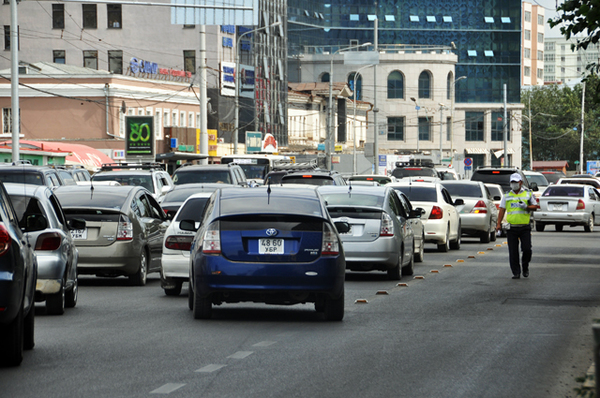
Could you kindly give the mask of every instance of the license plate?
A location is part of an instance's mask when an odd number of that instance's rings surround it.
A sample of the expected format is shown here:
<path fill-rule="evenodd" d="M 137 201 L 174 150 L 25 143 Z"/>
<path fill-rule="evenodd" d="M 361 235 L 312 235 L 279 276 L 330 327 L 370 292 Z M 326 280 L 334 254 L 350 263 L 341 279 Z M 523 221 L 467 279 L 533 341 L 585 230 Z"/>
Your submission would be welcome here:
<path fill-rule="evenodd" d="M 259 239 L 259 254 L 284 254 L 284 239 Z"/>
<path fill-rule="evenodd" d="M 553 206 L 553 210 L 556 211 L 562 211 L 563 207 L 563 205 L 561 204 L 554 204 Z"/>
<path fill-rule="evenodd" d="M 71 230 L 70 232 L 73 239 L 78 240 L 83 240 L 87 239 L 87 229 L 79 229 L 75 230 Z"/>

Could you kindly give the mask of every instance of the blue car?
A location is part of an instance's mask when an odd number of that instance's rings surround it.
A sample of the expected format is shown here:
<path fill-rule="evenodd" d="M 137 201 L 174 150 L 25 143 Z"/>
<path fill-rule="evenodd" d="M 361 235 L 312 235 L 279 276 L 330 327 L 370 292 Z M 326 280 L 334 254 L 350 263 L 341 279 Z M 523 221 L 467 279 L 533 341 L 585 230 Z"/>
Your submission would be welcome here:
<path fill-rule="evenodd" d="M 349 230 L 349 224 L 342 222 L 334 224 L 319 193 L 312 187 L 303 188 L 267 187 L 262 186 L 251 190 L 234 188 L 216 190 L 207 203 L 202 221 L 192 243 L 190 259 L 190 281 L 189 306 L 197 320 L 211 318 L 212 306 L 224 303 L 259 302 L 270 304 L 289 305 L 314 302 L 316 311 L 324 313 L 325 320 L 341 321 L 344 315 L 344 293 L 345 261 L 339 233 Z M 182 220 L 179 225 L 182 230 L 195 231 L 195 220 Z"/>

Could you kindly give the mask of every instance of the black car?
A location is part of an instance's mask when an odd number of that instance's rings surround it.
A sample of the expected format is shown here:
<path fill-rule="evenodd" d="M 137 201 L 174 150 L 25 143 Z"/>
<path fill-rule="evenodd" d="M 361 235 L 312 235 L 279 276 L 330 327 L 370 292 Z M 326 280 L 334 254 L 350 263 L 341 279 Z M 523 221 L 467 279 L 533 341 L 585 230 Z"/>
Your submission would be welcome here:
<path fill-rule="evenodd" d="M 34 347 L 34 305 L 37 274 L 37 265 L 33 250 L 35 242 L 28 242 L 21 231 L 18 218 L 3 184 L 0 182 L 0 365 L 17 366 L 22 362 L 24 349 L 29 350 Z M 26 231 L 34 231 L 34 219 L 27 219 L 24 226 Z"/>
<path fill-rule="evenodd" d="M 168 219 L 172 220 L 181 206 L 186 200 L 187 198 L 196 193 L 211 193 L 220 188 L 223 188 L 223 184 L 211 183 L 205 184 L 187 184 L 175 186 L 175 188 L 166 194 L 161 200 L 160 204 Z"/>
<path fill-rule="evenodd" d="M 398 179 L 401 179 L 407 177 L 431 177 L 442 178 L 438 172 L 434 167 L 434 163 L 429 160 L 421 159 L 412 159 L 408 162 L 396 162 L 396 166 L 392 172 L 392 176 Z"/>
<path fill-rule="evenodd" d="M 480 181 L 484 183 L 492 183 L 501 185 L 504 192 L 508 192 L 510 189 L 510 176 L 514 173 L 520 174 L 523 184 L 522 186 L 526 189 L 530 189 L 534 191 L 538 191 L 537 183 L 529 183 L 522 170 L 515 167 L 480 167 L 475 170 L 470 180 L 476 181 Z"/>
<path fill-rule="evenodd" d="M 37 166 L 29 164 L 17 164 L 13 163 L 13 164 L 0 167 L 0 181 L 5 183 L 8 182 L 37 185 L 45 185 L 51 188 L 55 188 L 59 186 L 66 185 L 63 179 L 55 168 L 44 166 Z"/>

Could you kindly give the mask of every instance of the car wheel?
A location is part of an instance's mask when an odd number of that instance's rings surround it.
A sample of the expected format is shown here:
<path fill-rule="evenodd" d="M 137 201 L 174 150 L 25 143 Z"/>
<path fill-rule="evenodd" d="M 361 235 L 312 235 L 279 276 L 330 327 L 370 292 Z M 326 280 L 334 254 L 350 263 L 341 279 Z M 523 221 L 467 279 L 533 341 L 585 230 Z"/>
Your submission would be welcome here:
<path fill-rule="evenodd" d="M 193 297 L 193 313 L 195 319 L 208 319 L 211 317 L 212 309 L 212 303 L 210 297 L 206 298 L 200 297 L 199 292 L 195 291 Z"/>
<path fill-rule="evenodd" d="M 78 276 L 76 275 L 72 286 L 68 291 L 67 289 L 66 295 L 65 306 L 68 308 L 72 308 L 76 306 L 78 297 Z"/>
<path fill-rule="evenodd" d="M 563 230 L 563 225 L 561 224 L 556 224 L 555 227 L 555 231 L 560 232 L 564 231 Z"/>
<path fill-rule="evenodd" d="M 316 313 L 317 312 L 319 312 L 321 313 L 325 311 L 325 299 L 323 298 L 317 298 L 317 299 L 314 304 Z"/>
<path fill-rule="evenodd" d="M 343 290 L 340 297 L 335 299 L 328 297 L 325 298 L 324 313 L 325 320 L 330 321 L 341 321 L 344 316 L 344 292 Z"/>
<path fill-rule="evenodd" d="M 491 242 L 495 242 L 497 239 L 497 233 L 495 227 L 495 225 L 492 229 L 492 231 L 490 233 L 490 240 Z"/>
<path fill-rule="evenodd" d="M 181 292 L 182 288 L 182 282 L 176 282 L 174 288 L 165 288 L 164 291 L 167 296 L 179 296 Z"/>
<path fill-rule="evenodd" d="M 481 233 L 480 238 L 480 243 L 489 243 L 491 239 L 491 232 L 489 231 L 485 231 Z"/>
<path fill-rule="evenodd" d="M 190 281 L 189 285 L 188 294 L 188 304 L 189 310 L 193 310 L 194 292 Z"/>
<path fill-rule="evenodd" d="M 398 259 L 397 263 L 394 267 L 387 270 L 387 275 L 389 280 L 401 280 L 401 259 Z"/>
<path fill-rule="evenodd" d="M 32 350 L 35 345 L 34 333 L 35 329 L 34 330 L 35 318 L 35 305 L 32 303 L 30 310 L 28 314 L 24 320 L 24 335 L 23 348 L 26 350 Z"/>
<path fill-rule="evenodd" d="M 423 262 L 424 260 L 424 245 L 425 241 L 424 240 L 424 235 L 422 238 L 419 252 L 416 254 L 415 259 L 416 262 Z"/>
<path fill-rule="evenodd" d="M 535 224 L 535 228 L 537 232 L 543 232 L 545 228 L 545 224 L 543 224 L 540 222 L 536 222 Z"/>
<path fill-rule="evenodd" d="M 450 242 L 450 248 L 454 250 L 459 250 L 461 245 L 462 233 L 462 229 L 460 224 L 459 223 L 457 239 L 454 241 Z"/>
<path fill-rule="evenodd" d="M 584 226 L 585 233 L 586 232 L 593 232 L 594 224 L 594 215 L 592 214 L 590 214 L 590 217 L 586 226 Z"/>
<path fill-rule="evenodd" d="M 437 245 L 438 249 L 438 251 L 443 252 L 448 252 L 449 250 L 449 243 L 450 245 L 449 236 L 449 226 L 446 232 L 445 243 L 439 244 Z"/>
<path fill-rule="evenodd" d="M 412 276 L 414 273 L 414 248 L 413 251 L 413 255 L 411 255 L 411 258 L 409 264 L 403 267 L 402 268 L 402 276 Z"/>
<path fill-rule="evenodd" d="M 0 362 L 4 365 L 13 366 L 17 366 L 21 364 L 23 358 L 24 338 L 24 326 L 23 309 L 21 309 L 13 321 L 7 325 L 0 325 Z"/>
<path fill-rule="evenodd" d="M 60 288 L 59 292 L 46 296 L 46 307 L 48 315 L 60 315 L 64 314 L 66 297 L 65 292 L 65 284 L 66 278 L 63 278 Z"/>
<path fill-rule="evenodd" d="M 131 285 L 136 286 L 142 286 L 146 285 L 147 279 L 147 263 L 148 263 L 145 250 L 143 249 L 140 255 L 140 265 L 138 271 L 134 274 L 129 276 L 129 280 Z"/>

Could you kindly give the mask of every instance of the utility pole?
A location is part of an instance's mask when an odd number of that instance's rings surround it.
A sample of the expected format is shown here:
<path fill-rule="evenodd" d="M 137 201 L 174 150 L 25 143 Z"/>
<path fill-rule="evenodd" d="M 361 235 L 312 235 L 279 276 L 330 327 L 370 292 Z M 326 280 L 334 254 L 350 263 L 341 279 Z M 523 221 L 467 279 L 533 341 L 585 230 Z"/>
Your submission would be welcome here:
<path fill-rule="evenodd" d="M 20 146 L 19 142 L 20 126 L 19 99 L 19 60 L 18 45 L 19 47 L 18 34 L 17 0 L 10 0 L 11 20 L 10 34 L 11 56 L 11 103 L 12 135 L 12 161 L 17 163 L 20 159 Z"/>
<path fill-rule="evenodd" d="M 508 148 L 507 129 L 508 124 L 507 121 L 507 86 L 505 83 L 503 86 L 504 115 L 503 113 L 503 127 L 504 149 L 504 154 L 503 152 L 504 160 L 504 165 L 505 167 L 509 166 L 507 148 Z"/>
<path fill-rule="evenodd" d="M 584 140 L 584 118 L 585 96 L 585 89 L 586 85 L 584 81 L 583 83 L 582 92 L 581 113 L 581 129 L 580 150 L 580 174 L 584 174 L 584 169 L 583 164 L 584 158 L 583 154 Z"/>

